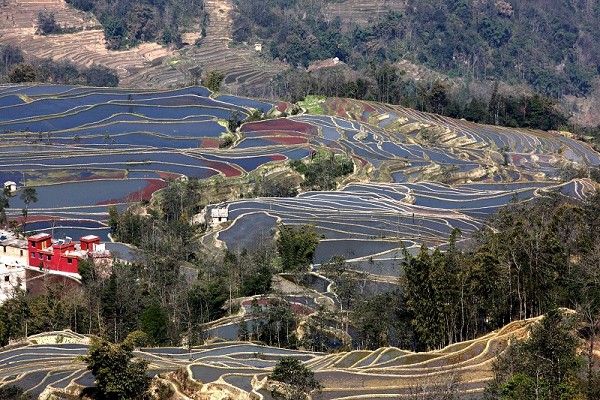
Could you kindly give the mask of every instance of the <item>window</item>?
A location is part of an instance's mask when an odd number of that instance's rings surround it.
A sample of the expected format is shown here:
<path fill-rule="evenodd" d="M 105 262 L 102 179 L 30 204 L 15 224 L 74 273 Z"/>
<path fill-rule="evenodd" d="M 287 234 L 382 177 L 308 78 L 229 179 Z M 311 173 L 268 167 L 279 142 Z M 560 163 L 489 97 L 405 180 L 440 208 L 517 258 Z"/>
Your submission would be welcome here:
<path fill-rule="evenodd" d="M 47 261 L 51 261 L 52 257 L 51 255 L 47 255 Z"/>
<path fill-rule="evenodd" d="M 23 250 L 20 250 L 20 256 L 23 256 Z"/>
<path fill-rule="evenodd" d="M 5 254 L 7 251 L 7 247 L 5 246 L 3 246 L 3 250 Z"/>
<path fill-rule="evenodd" d="M 68 264 L 72 264 L 73 262 L 74 261 L 70 258 L 68 258 L 67 261 Z"/>
<path fill-rule="evenodd" d="M 31 258 L 35 258 L 35 252 L 32 252 L 31 254 Z"/>
<path fill-rule="evenodd" d="M 34 241 L 30 241 L 30 245 L 31 247 L 35 247 L 35 242 Z"/>
<path fill-rule="evenodd" d="M 10 276 L 8 275 L 7 274 L 4 278 L 5 283 L 6 282 L 9 282 L 10 280 Z"/>
<path fill-rule="evenodd" d="M 41 253 L 39 253 L 39 258 L 40 260 L 43 259 L 43 254 Z"/>

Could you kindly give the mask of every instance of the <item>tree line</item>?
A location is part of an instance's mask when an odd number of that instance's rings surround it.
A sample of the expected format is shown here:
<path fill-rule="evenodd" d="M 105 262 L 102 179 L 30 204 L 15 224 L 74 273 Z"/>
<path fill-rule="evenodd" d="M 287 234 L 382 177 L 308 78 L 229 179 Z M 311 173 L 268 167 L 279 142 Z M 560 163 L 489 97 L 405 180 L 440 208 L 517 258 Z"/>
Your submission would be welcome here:
<path fill-rule="evenodd" d="M 155 42 L 167 44 L 173 44 L 179 47 L 182 43 L 181 35 L 184 31 L 204 22 L 205 17 L 203 0 L 145 0 L 141 1 L 127 0 L 118 0 L 114 1 L 108 0 L 66 0 L 70 4 L 80 10 L 93 13 L 102 24 L 108 49 L 118 50 L 131 47 L 143 42 Z"/>
<path fill-rule="evenodd" d="M 429 112 L 456 118 L 463 118 L 473 122 L 512 127 L 520 127 L 545 130 L 572 129 L 568 124 L 568 116 L 563 112 L 555 99 L 536 94 L 524 94 L 520 95 L 510 94 L 500 89 L 498 82 L 489 84 L 489 95 L 470 95 L 468 87 L 456 88 L 443 81 L 424 82 L 415 80 L 406 76 L 404 71 L 389 63 L 385 62 L 380 65 L 373 64 L 362 76 L 356 78 L 340 70 L 333 69 L 310 73 L 300 70 L 292 70 L 283 73 L 276 78 L 276 89 L 278 96 L 293 102 L 301 100 L 310 95 L 318 95 L 332 97 L 343 97 L 401 105 L 421 111 Z"/>
<path fill-rule="evenodd" d="M 89 67 L 83 67 L 66 60 L 60 61 L 56 61 L 49 59 L 26 59 L 21 49 L 12 45 L 0 45 L 0 82 L 18 83 L 29 82 L 64 84 L 76 85 L 74 84 L 104 87 L 114 87 L 118 86 L 119 80 L 117 73 L 113 70 L 104 66 L 96 65 Z"/>

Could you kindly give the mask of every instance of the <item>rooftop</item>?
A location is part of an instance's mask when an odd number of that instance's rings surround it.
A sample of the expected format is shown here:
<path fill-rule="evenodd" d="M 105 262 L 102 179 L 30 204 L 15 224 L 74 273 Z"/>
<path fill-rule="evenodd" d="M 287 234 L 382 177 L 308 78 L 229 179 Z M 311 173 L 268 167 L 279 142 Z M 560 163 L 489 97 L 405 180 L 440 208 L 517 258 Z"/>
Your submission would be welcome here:
<path fill-rule="evenodd" d="M 27 247 L 27 241 L 19 238 L 11 232 L 2 230 L 0 230 L 0 245 L 4 246 L 8 246 L 26 249 Z"/>
<path fill-rule="evenodd" d="M 228 217 L 228 209 L 224 207 L 223 208 L 219 207 L 211 209 L 211 217 L 215 218 L 220 217 Z"/>
<path fill-rule="evenodd" d="M 100 238 L 98 236 L 90 234 L 80 238 L 80 240 L 88 241 L 95 240 L 99 240 Z"/>
<path fill-rule="evenodd" d="M 31 239 L 35 240 L 51 238 L 51 235 L 46 233 L 40 233 L 33 235 L 28 238 Z"/>

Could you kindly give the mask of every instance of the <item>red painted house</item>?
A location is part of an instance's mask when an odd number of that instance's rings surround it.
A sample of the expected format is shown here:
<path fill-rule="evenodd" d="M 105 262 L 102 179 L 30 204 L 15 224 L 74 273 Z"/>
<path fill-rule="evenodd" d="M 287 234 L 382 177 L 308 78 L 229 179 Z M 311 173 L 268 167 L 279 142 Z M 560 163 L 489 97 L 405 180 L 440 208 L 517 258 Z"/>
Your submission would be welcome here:
<path fill-rule="evenodd" d="M 80 261 L 89 257 L 95 258 L 99 256 L 106 257 L 107 253 L 103 245 L 100 244 L 100 237 L 93 235 L 89 235 L 81 238 L 80 243 L 76 243 L 69 239 L 65 240 L 53 240 L 51 235 L 42 233 L 28 237 L 28 258 L 30 267 L 77 274 Z"/>

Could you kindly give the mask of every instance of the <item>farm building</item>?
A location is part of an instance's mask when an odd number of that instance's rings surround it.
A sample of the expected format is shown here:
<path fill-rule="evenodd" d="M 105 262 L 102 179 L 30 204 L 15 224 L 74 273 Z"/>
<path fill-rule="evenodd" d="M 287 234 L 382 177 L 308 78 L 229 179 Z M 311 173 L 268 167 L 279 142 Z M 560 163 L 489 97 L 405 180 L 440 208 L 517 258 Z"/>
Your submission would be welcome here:
<path fill-rule="evenodd" d="M 227 222 L 228 220 L 228 210 L 226 206 L 218 206 L 216 207 L 211 209 L 211 216 L 212 224 L 215 225 L 222 222 Z"/>
<path fill-rule="evenodd" d="M 4 184 L 4 190 L 7 191 L 12 194 L 13 193 L 15 193 L 17 189 L 17 184 L 13 181 L 6 181 Z"/>

